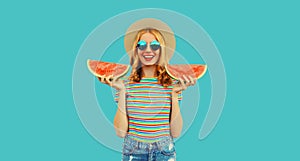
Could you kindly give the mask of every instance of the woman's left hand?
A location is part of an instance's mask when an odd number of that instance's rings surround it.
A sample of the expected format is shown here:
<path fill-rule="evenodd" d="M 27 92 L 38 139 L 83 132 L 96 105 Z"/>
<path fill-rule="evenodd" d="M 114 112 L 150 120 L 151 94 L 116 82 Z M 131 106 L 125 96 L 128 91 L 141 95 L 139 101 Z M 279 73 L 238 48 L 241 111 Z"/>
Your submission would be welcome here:
<path fill-rule="evenodd" d="M 184 80 L 180 78 L 179 79 L 179 83 L 173 86 L 173 87 L 172 91 L 178 93 L 181 91 L 185 90 L 185 88 L 186 90 L 188 86 L 192 86 L 195 85 L 195 84 L 197 80 L 192 78 L 191 76 L 185 77 L 187 76 L 183 75 Z"/>

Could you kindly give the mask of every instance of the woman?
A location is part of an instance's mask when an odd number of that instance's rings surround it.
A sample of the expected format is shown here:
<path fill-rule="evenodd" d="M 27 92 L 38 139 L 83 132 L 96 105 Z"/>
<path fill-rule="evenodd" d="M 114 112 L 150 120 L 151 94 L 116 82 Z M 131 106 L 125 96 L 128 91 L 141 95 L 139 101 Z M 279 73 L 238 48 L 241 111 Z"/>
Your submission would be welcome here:
<path fill-rule="evenodd" d="M 156 160 L 160 161 L 169 160 L 176 160 L 175 148 L 173 138 L 179 137 L 182 129 L 182 117 L 180 112 L 179 103 L 181 99 L 181 91 L 185 90 L 188 86 L 194 85 L 197 81 L 189 77 L 184 76 L 185 80 L 180 79 L 179 81 L 173 80 L 166 72 L 164 65 L 167 64 L 173 53 L 171 49 L 175 49 L 175 39 L 169 27 L 164 23 L 155 19 L 144 19 L 135 23 L 129 28 L 125 37 L 125 47 L 130 56 L 130 62 L 132 69 L 130 76 L 127 80 L 122 80 L 118 78 L 113 78 L 101 81 L 118 90 L 116 100 L 118 104 L 118 109 L 115 116 L 114 122 L 116 133 L 119 137 L 124 137 L 123 150 L 123 161 Z"/>

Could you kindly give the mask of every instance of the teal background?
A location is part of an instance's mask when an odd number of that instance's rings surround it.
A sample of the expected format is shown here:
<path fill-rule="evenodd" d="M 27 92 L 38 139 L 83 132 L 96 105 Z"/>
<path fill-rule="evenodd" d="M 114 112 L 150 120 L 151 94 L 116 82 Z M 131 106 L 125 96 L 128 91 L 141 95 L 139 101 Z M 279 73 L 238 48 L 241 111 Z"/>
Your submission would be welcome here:
<path fill-rule="evenodd" d="M 210 135 L 204 140 L 198 140 L 198 133 L 207 110 L 206 106 L 209 102 L 209 97 L 204 95 L 208 88 L 203 87 L 201 94 L 204 98 L 195 120 L 187 133 L 176 142 L 178 160 L 230 160 L 234 161 L 245 160 L 300 160 L 299 151 L 300 140 L 299 119 L 299 70 L 298 63 L 300 27 L 299 18 L 299 4 L 295 1 L 260 1 L 256 0 L 244 2 L 231 0 L 206 2 L 200 1 L 182 1 L 178 2 L 170 1 L 134 1 L 130 2 L 116 1 L 108 1 L 104 2 L 96 1 L 65 2 L 59 1 L 44 2 L 36 1 L 22 1 L 0 2 L 0 9 L 1 26 L 0 35 L 0 47 L 1 57 L 0 61 L 1 81 L 0 121 L 1 127 L 0 136 L 0 160 L 120 160 L 121 154 L 107 148 L 96 141 L 84 128 L 77 115 L 72 95 L 72 77 L 73 67 L 78 50 L 85 39 L 99 24 L 112 17 L 123 12 L 141 8 L 161 8 L 173 10 L 189 17 L 198 23 L 206 30 L 218 47 L 224 63 L 227 77 L 227 95 L 223 113 L 216 127 Z M 209 74 L 203 78 L 204 86 L 209 80 Z M 113 118 L 113 114 L 106 110 L 109 118 Z M 193 62 L 193 56 L 186 59 Z"/>

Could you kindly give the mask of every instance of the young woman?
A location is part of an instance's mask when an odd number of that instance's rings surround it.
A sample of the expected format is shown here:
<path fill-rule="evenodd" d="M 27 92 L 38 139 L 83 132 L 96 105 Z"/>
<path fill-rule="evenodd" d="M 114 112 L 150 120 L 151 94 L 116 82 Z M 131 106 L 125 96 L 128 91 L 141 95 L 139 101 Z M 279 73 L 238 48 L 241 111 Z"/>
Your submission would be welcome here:
<path fill-rule="evenodd" d="M 120 137 L 124 137 L 122 161 L 158 160 L 159 161 L 176 160 L 175 148 L 173 138 L 179 137 L 182 129 L 182 117 L 180 112 L 179 103 L 182 98 L 180 93 L 189 86 L 193 85 L 197 82 L 190 77 L 184 76 L 185 80 L 173 80 L 166 72 L 164 65 L 168 63 L 168 59 L 174 53 L 167 52 L 167 48 L 175 48 L 175 38 L 171 30 L 167 27 L 165 23 L 155 19 L 145 19 L 137 22 L 130 27 L 137 29 L 133 26 L 139 26 L 139 30 L 130 34 L 134 34 L 132 39 L 125 36 L 125 47 L 130 56 L 130 63 L 132 67 L 131 73 L 128 79 L 124 80 L 117 78 L 112 78 L 100 81 L 106 83 L 117 90 L 116 101 L 118 105 L 118 109 L 115 116 L 114 123 L 116 134 Z M 159 31 L 159 29 L 167 29 L 170 31 L 163 30 Z M 131 46 L 126 44 L 131 41 Z"/>

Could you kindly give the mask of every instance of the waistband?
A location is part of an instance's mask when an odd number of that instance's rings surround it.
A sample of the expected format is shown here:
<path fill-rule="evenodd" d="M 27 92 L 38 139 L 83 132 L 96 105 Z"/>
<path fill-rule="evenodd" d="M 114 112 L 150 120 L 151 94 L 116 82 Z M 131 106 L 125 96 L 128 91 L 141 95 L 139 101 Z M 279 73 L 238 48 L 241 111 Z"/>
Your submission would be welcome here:
<path fill-rule="evenodd" d="M 130 135 L 131 134 L 126 134 L 126 135 L 124 139 L 124 144 L 126 144 L 126 145 L 140 149 L 156 149 L 161 150 L 163 147 L 168 146 L 171 144 L 175 144 L 174 143 L 172 136 L 166 136 L 162 137 L 159 141 L 153 142 L 145 142 L 139 141 L 134 139 L 134 136 Z"/>

